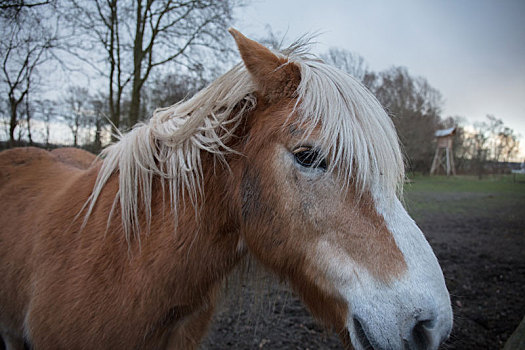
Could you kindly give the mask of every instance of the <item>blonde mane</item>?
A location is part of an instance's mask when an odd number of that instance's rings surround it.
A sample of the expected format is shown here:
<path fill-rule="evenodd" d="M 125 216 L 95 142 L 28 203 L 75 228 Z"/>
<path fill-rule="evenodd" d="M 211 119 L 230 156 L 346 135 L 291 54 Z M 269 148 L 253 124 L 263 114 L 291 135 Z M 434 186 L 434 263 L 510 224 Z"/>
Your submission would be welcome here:
<path fill-rule="evenodd" d="M 181 194 L 188 193 L 192 204 L 196 209 L 199 197 L 203 195 L 201 151 L 213 153 L 219 161 L 225 162 L 225 155 L 232 152 L 226 145 L 247 112 L 254 109 L 257 103 L 254 93 L 257 87 L 243 64 L 239 64 L 187 101 L 180 102 L 170 107 L 156 110 L 149 122 L 139 124 L 130 132 L 121 136 L 119 141 L 105 149 L 101 154 L 103 162 L 90 197 L 87 203 L 86 223 L 102 190 L 112 174 L 119 173 L 119 186 L 108 221 L 108 225 L 117 203 L 120 204 L 123 228 L 129 243 L 131 233 L 140 240 L 139 216 L 138 209 L 140 196 L 148 226 L 151 218 L 152 180 L 156 175 L 167 182 L 173 214 L 177 222 L 177 207 Z M 397 136 L 392 122 L 374 96 L 351 76 L 308 55 L 301 53 L 301 48 L 296 47 L 285 56 L 300 67 L 301 79 L 297 92 L 297 103 L 294 111 L 299 117 L 299 123 L 307 127 L 306 135 L 317 126 L 321 127 L 320 147 L 329 160 L 329 171 L 336 169 L 348 186 L 353 178 L 359 191 L 365 191 L 372 184 L 378 184 L 388 195 L 395 196 L 404 179 L 404 166 Z"/>
<path fill-rule="evenodd" d="M 291 60 L 301 68 L 301 82 L 297 90 L 299 115 L 302 124 L 311 125 L 310 132 L 316 126 L 321 126 L 320 139 L 321 147 L 329 161 L 331 171 L 338 167 L 339 175 L 347 186 L 353 179 L 360 193 L 374 184 L 379 186 L 384 195 L 388 197 L 401 193 L 404 179 L 404 164 L 397 134 L 392 121 L 376 98 L 355 78 L 336 68 L 317 60 L 304 60 L 300 59 Z"/>

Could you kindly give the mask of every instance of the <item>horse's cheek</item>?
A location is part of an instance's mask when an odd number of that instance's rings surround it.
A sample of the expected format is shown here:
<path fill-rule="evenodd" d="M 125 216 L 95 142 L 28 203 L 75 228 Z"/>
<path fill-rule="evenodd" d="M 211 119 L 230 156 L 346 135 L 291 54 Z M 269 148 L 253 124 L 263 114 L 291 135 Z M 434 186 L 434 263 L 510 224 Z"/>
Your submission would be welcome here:
<path fill-rule="evenodd" d="M 261 207 L 261 193 L 259 175 L 254 173 L 253 171 L 245 171 L 242 178 L 241 183 L 241 210 L 242 218 L 245 224 L 250 221 L 257 217 L 260 211 Z"/>
<path fill-rule="evenodd" d="M 260 175 L 254 170 L 249 171 L 245 171 L 242 178 L 240 194 L 241 198 L 241 212 L 244 237 L 249 248 L 253 254 L 263 261 L 273 261 L 272 257 L 276 254 L 284 254 L 288 249 L 289 238 L 286 234 L 289 230 L 289 222 L 283 220 L 276 207 L 281 203 L 272 203 L 263 194 L 264 190 Z"/>

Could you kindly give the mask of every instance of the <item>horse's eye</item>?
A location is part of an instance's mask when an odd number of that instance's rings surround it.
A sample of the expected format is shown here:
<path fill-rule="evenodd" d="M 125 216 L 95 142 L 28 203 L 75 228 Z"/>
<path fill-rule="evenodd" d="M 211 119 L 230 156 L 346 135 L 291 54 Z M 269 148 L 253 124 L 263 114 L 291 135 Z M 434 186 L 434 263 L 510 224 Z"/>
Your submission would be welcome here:
<path fill-rule="evenodd" d="M 293 152 L 296 161 L 304 167 L 313 168 L 318 168 L 323 170 L 327 170 L 327 163 L 325 159 L 321 158 L 319 151 L 311 148 L 302 147 Z"/>

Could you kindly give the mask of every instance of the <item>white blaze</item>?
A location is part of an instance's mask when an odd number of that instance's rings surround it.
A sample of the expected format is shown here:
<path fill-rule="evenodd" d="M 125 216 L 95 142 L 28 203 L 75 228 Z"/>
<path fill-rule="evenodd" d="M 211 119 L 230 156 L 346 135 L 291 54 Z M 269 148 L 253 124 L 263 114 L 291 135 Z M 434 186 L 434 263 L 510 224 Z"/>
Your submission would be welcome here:
<path fill-rule="evenodd" d="M 378 280 L 339 248 L 326 241 L 319 242 L 318 255 L 324 257 L 323 265 L 338 291 L 348 302 L 348 316 L 347 325 L 355 349 L 361 349 L 354 326 L 354 317 L 359 318 L 372 344 L 382 348 L 402 349 L 411 336 L 414 325 L 419 321 L 431 320 L 432 330 L 427 333 L 428 349 L 437 349 L 441 341 L 447 336 L 452 326 L 452 312 L 449 296 L 440 266 L 430 246 L 420 230 L 397 198 L 384 199 L 377 195 L 378 191 L 372 191 L 378 213 L 384 217 L 385 222 L 405 260 L 408 269 L 399 278 L 388 283 Z"/>

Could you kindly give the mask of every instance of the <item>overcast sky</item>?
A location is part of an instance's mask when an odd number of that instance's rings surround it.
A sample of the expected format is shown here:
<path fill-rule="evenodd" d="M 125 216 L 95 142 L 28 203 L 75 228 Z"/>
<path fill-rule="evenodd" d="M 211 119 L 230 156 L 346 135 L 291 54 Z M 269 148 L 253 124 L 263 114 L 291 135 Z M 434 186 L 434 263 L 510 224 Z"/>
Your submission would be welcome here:
<path fill-rule="evenodd" d="M 394 66 L 406 66 L 411 74 L 424 77 L 442 93 L 445 102 L 443 117 L 459 115 L 465 117 L 471 123 L 484 120 L 487 114 L 493 114 L 521 135 L 521 154 L 525 157 L 525 0 L 322 0 L 253 0 L 249 5 L 237 12 L 237 28 L 247 36 L 260 37 L 267 33 L 265 26 L 269 24 L 274 32 L 284 36 L 290 41 L 306 33 L 321 32 L 317 39 L 316 52 L 321 53 L 332 47 L 340 47 L 358 53 L 364 57 L 372 70 L 379 71 Z"/>

